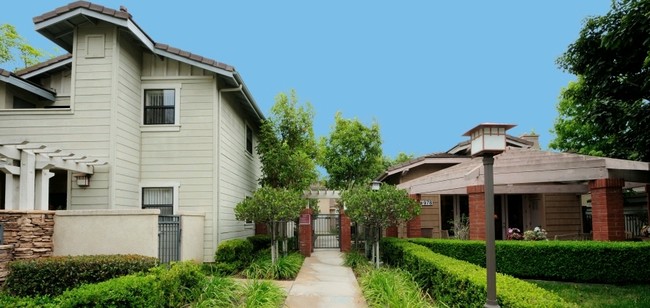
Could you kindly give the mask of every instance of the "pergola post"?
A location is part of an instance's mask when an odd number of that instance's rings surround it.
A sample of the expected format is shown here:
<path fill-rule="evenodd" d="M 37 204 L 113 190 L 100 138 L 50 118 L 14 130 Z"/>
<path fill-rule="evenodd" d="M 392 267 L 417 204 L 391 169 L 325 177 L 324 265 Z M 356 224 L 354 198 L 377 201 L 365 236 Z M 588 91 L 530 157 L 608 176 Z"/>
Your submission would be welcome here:
<path fill-rule="evenodd" d="M 34 200 L 35 198 L 34 210 L 49 210 L 49 179 L 55 174 L 46 169 L 41 170 L 37 170 L 35 177 Z"/>
<path fill-rule="evenodd" d="M 36 161 L 35 154 L 28 151 L 21 151 L 20 167 L 19 194 L 19 210 L 34 210 L 35 193 L 34 195 L 35 187 L 35 163 Z"/>
<path fill-rule="evenodd" d="M 19 186 L 19 181 L 18 177 L 8 172 L 5 176 L 5 210 L 18 210 Z"/>

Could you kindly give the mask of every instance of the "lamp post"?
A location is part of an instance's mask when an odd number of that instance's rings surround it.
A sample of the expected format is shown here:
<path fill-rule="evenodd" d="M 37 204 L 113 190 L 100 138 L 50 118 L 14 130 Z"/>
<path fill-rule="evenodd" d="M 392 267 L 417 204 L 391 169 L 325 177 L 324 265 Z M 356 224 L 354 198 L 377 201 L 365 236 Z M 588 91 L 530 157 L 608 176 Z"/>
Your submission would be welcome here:
<path fill-rule="evenodd" d="M 371 237 L 373 240 L 372 253 L 371 253 L 373 261 L 374 265 L 375 263 L 376 268 L 379 268 L 379 252 L 378 241 L 375 245 L 375 240 L 379 241 L 379 238 L 381 230 L 375 230 L 375 228 L 372 228 Z M 371 190 L 376 192 L 380 190 L 382 182 L 380 181 L 372 181 L 371 184 Z M 366 238 L 368 238 L 367 235 Z M 367 239 L 366 242 L 367 244 Z"/>
<path fill-rule="evenodd" d="M 486 240 L 486 261 L 487 283 L 487 298 L 484 307 L 489 308 L 499 307 L 496 296 L 496 268 L 495 245 L 494 204 L 494 189 L 493 172 L 494 156 L 504 151 L 506 147 L 506 131 L 515 126 L 511 124 L 491 123 L 481 123 L 464 134 L 464 136 L 469 136 L 471 144 L 471 155 L 475 157 L 479 156 L 483 157 L 484 175 L 485 206 Z"/>

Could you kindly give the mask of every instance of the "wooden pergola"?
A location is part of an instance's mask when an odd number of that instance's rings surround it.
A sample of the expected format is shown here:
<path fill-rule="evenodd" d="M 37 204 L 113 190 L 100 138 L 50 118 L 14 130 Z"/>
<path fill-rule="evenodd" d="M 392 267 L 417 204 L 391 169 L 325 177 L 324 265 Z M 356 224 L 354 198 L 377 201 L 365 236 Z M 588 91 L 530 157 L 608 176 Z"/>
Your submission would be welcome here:
<path fill-rule="evenodd" d="M 0 139 L 0 172 L 5 174 L 5 210 L 47 210 L 49 203 L 49 179 L 55 175 L 50 170 L 57 169 L 75 172 L 74 176 L 85 179 L 94 173 L 94 166 L 107 164 L 99 160 L 49 147 L 43 144 L 31 143 L 24 139 L 19 138 L 9 139 Z"/>

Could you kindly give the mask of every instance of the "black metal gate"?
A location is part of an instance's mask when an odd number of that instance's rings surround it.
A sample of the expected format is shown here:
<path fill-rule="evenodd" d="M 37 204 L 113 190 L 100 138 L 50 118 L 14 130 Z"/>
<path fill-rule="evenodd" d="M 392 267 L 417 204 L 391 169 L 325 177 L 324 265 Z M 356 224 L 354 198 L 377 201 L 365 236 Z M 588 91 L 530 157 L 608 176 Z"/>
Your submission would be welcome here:
<path fill-rule="evenodd" d="M 340 216 L 337 214 L 318 214 L 314 215 L 313 226 L 313 234 L 314 248 L 340 248 Z"/>
<path fill-rule="evenodd" d="M 168 263 L 172 261 L 180 261 L 180 253 L 181 233 L 180 216 L 170 215 L 159 215 L 159 230 L 158 234 L 159 240 L 159 259 L 161 263 Z"/>

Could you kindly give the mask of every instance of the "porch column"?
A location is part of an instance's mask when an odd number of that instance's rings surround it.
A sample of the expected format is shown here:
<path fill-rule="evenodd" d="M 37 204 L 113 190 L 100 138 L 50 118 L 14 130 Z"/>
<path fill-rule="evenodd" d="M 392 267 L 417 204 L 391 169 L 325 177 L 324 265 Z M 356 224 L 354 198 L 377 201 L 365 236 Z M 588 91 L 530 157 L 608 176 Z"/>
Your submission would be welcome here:
<path fill-rule="evenodd" d="M 421 233 L 421 223 L 420 214 L 407 222 L 407 238 L 417 238 L 422 236 Z M 420 204 L 421 199 L 421 195 L 419 194 L 413 194 L 409 196 Z"/>
<path fill-rule="evenodd" d="M 19 182 L 20 187 L 19 198 L 19 210 L 34 210 L 35 193 L 35 154 L 28 151 L 21 151 L 20 170 L 20 178 Z"/>
<path fill-rule="evenodd" d="M 596 180 L 590 181 L 589 186 L 591 194 L 592 214 L 593 239 L 600 241 L 620 241 L 625 240 L 625 227 L 624 223 L 623 198 L 622 188 L 626 182 L 620 179 L 605 178 Z"/>
<path fill-rule="evenodd" d="M 485 218 L 485 185 L 476 185 L 474 186 L 468 186 L 467 190 L 469 202 L 469 214 L 470 240 L 485 240 L 486 233 Z"/>
<path fill-rule="evenodd" d="M 299 219 L 299 249 L 301 254 L 306 257 L 310 257 L 312 250 L 313 246 L 312 237 L 312 218 L 311 220 L 312 213 L 311 209 L 306 208 L 302 210 Z"/>
<path fill-rule="evenodd" d="M 19 176 L 16 176 L 10 173 L 4 175 L 5 177 L 5 210 L 19 210 Z"/>
<path fill-rule="evenodd" d="M 342 208 L 340 211 L 340 239 L 339 237 L 340 243 L 340 252 L 351 252 L 351 222 L 349 217 L 345 213 Z"/>
<path fill-rule="evenodd" d="M 49 210 L 49 179 L 54 176 L 54 173 L 49 172 L 46 168 L 42 170 L 37 170 L 35 176 L 35 192 L 34 190 L 35 198 L 34 210 Z"/>

